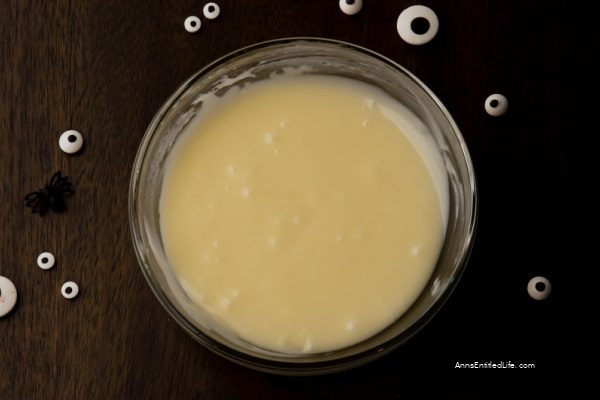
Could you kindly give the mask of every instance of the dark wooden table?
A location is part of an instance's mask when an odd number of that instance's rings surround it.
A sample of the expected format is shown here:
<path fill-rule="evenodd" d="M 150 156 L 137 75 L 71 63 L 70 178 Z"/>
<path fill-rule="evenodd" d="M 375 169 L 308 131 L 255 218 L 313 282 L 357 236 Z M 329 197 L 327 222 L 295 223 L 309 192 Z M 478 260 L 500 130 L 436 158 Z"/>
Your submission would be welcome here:
<path fill-rule="evenodd" d="M 340 12 L 336 0 L 219 0 L 223 12 L 216 21 L 204 21 L 201 31 L 191 36 L 182 27 L 187 15 L 200 15 L 204 2 L 190 0 L 168 1 L 74 0 L 1 0 L 0 9 L 0 275 L 9 277 L 19 289 L 19 301 L 14 312 L 0 320 L 0 399 L 329 398 L 413 399 L 437 395 L 462 398 L 550 398 L 561 380 L 556 378 L 566 369 L 564 335 L 568 331 L 571 288 L 575 278 L 585 280 L 580 233 L 587 223 L 585 207 L 595 198 L 586 185 L 592 150 L 588 144 L 598 103 L 590 84 L 593 75 L 587 55 L 596 50 L 590 13 L 583 2 L 545 1 L 432 0 L 424 2 L 436 11 L 442 24 L 437 38 L 421 48 L 403 43 L 396 32 L 396 17 L 411 1 L 366 0 L 362 13 L 350 18 Z M 149 289 L 139 269 L 130 240 L 127 206 L 128 183 L 134 155 L 148 123 L 168 95 L 186 78 L 212 60 L 242 46 L 269 39 L 291 36 L 318 36 L 340 39 L 366 46 L 404 64 L 436 92 L 457 120 L 472 153 L 480 187 L 480 224 L 471 263 L 451 299 L 431 323 L 411 341 L 384 359 L 351 372 L 316 378 L 287 378 L 254 372 L 217 357 L 189 338 L 167 315 Z M 66 214 L 33 215 L 22 205 L 25 194 L 40 187 L 58 169 L 71 177 L 77 189 Z M 535 362 L 535 370 L 455 370 L 456 362 L 489 361 Z M 75 128 L 84 134 L 86 149 L 75 157 L 63 154 L 56 143 L 61 131 Z M 550 278 L 554 290 L 548 301 L 534 302 L 524 288 L 535 274 Z M 482 108 L 486 96 L 497 91 L 508 96 L 510 111 L 502 118 L 490 118 Z M 48 250 L 57 256 L 57 267 L 44 272 L 35 265 L 38 253 Z M 68 302 L 59 293 L 64 281 L 75 280 L 82 290 L 78 298 Z"/>

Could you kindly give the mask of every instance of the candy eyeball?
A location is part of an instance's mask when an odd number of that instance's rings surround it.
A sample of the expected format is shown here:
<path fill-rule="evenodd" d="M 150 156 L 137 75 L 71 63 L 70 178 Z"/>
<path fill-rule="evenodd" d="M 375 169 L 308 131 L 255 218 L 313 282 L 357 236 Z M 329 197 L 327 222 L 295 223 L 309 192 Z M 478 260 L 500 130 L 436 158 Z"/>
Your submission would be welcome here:
<path fill-rule="evenodd" d="M 37 260 L 37 264 L 40 268 L 44 270 L 48 270 L 52 268 L 55 264 L 55 258 L 52 253 L 47 252 L 43 252 L 38 256 Z"/>
<path fill-rule="evenodd" d="M 17 297 L 17 291 L 12 281 L 5 277 L 0 276 L 0 317 L 7 315 L 14 307 L 16 303 Z"/>
<path fill-rule="evenodd" d="M 216 19 L 220 14 L 220 9 L 219 5 L 213 2 L 210 2 L 205 5 L 203 9 L 203 13 L 204 17 L 210 20 Z"/>
<path fill-rule="evenodd" d="M 547 298 L 551 293 L 552 288 L 550 282 L 547 278 L 540 276 L 536 276 L 529 281 L 527 288 L 528 293 L 533 299 L 538 300 L 543 300 Z"/>
<path fill-rule="evenodd" d="M 201 27 L 201 20 L 196 16 L 190 16 L 186 18 L 184 22 L 184 26 L 187 32 L 192 33 L 194 33 L 198 31 Z"/>
<path fill-rule="evenodd" d="M 67 299 L 71 299 L 75 298 L 78 294 L 79 292 L 79 288 L 78 286 L 75 282 L 69 281 L 63 284 L 61 288 L 61 292 L 63 296 Z"/>
<path fill-rule="evenodd" d="M 508 99 L 504 95 L 500 94 L 492 94 L 486 99 L 485 104 L 485 109 L 488 114 L 495 117 L 505 114 L 508 108 Z"/>
<path fill-rule="evenodd" d="M 59 146 L 64 153 L 71 154 L 78 152 L 82 148 L 83 144 L 83 137 L 78 131 L 74 130 L 68 130 L 61 134 L 59 141 Z"/>
<path fill-rule="evenodd" d="M 397 20 L 397 30 L 401 38 L 406 42 L 413 45 L 422 45 L 427 43 L 435 37 L 439 29 L 439 21 L 437 16 L 433 10 L 425 6 L 419 5 L 414 5 L 402 11 Z"/>
<path fill-rule="evenodd" d="M 358 13 L 362 8 L 363 4 L 363 0 L 340 0 L 339 2 L 339 6 L 342 12 L 347 15 L 354 15 Z"/>

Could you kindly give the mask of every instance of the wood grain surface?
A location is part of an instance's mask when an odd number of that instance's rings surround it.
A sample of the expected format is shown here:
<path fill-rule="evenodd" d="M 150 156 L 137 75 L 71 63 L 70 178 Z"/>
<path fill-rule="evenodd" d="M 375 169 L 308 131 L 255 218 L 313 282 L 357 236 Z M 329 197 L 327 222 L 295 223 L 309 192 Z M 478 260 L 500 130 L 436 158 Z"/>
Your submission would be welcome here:
<path fill-rule="evenodd" d="M 0 399 L 106 399 L 371 398 L 375 399 L 460 398 L 551 398 L 567 365 L 561 360 L 568 355 L 564 342 L 570 321 L 571 281 L 584 270 L 580 232 L 589 224 L 585 209 L 597 197 L 586 184 L 593 157 L 590 145 L 598 104 L 591 87 L 593 74 L 589 55 L 598 51 L 591 14 L 582 1 L 539 1 L 427 0 L 440 18 L 440 33 L 431 43 L 417 48 L 401 41 L 395 29 L 399 12 L 415 2 L 402 0 L 365 0 L 363 10 L 352 18 L 341 13 L 336 0 L 218 0 L 223 13 L 216 21 L 203 20 L 202 30 L 192 36 L 182 28 L 187 15 L 200 15 L 204 2 L 188 0 L 0 0 L 0 274 L 13 280 L 20 294 L 16 310 L 0 320 Z M 395 352 L 370 365 L 342 374 L 310 378 L 278 377 L 245 369 L 210 353 L 185 334 L 159 305 L 143 278 L 134 255 L 128 225 L 127 197 L 130 172 L 137 147 L 153 115 L 177 86 L 210 61 L 240 47 L 264 40 L 292 36 L 316 36 L 340 39 L 371 48 L 408 67 L 437 94 L 457 120 L 474 160 L 480 191 L 480 222 L 474 251 L 467 270 L 449 302 L 424 330 Z M 25 194 L 40 187 L 57 169 L 71 177 L 77 191 L 64 214 L 33 215 L 22 205 Z M 455 362 L 490 361 L 535 362 L 535 370 L 455 370 Z M 552 280 L 554 292 L 544 303 L 530 300 L 525 289 L 529 278 L 542 274 Z M 77 128 L 85 138 L 85 150 L 73 157 L 62 153 L 57 144 L 61 131 Z M 491 118 L 482 110 L 485 98 L 496 91 L 508 96 L 510 111 L 502 118 Z M 44 272 L 35 265 L 38 253 L 50 251 L 57 257 L 57 267 Z M 80 284 L 80 296 L 71 302 L 60 296 L 60 287 L 68 279 Z"/>

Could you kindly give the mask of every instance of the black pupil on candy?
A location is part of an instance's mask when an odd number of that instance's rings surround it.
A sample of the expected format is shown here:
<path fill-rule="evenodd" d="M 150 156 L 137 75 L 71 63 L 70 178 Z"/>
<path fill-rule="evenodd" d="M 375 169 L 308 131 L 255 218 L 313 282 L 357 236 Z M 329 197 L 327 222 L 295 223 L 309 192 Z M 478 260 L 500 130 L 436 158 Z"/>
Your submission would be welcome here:
<path fill-rule="evenodd" d="M 208 8 L 208 11 L 212 13 L 213 12 L 215 11 L 215 7 L 212 5 L 211 4 Z"/>
<path fill-rule="evenodd" d="M 544 291 L 546 287 L 545 283 L 541 282 L 537 282 L 535 285 L 536 290 L 540 291 L 538 292 L 542 292 Z"/>
<path fill-rule="evenodd" d="M 495 99 L 493 99 L 492 101 L 491 99 L 490 105 L 492 108 L 496 108 L 499 104 L 499 101 Z"/>
<path fill-rule="evenodd" d="M 355 0 L 346 0 L 346 3 L 349 5 L 353 5 L 355 2 Z"/>
<path fill-rule="evenodd" d="M 415 33 L 419 35 L 425 34 L 429 29 L 430 28 L 430 24 L 428 20 L 426 18 L 422 17 L 418 17 L 414 19 L 413 19 L 411 23 L 411 30 Z"/>
<path fill-rule="evenodd" d="M 42 263 L 44 263 L 44 264 L 48 262 L 48 258 L 45 257 L 41 259 Z"/>
<path fill-rule="evenodd" d="M 192 20 L 194 21 L 191 21 L 190 25 L 193 27 L 197 26 L 196 25 L 196 21 Z"/>
<path fill-rule="evenodd" d="M 65 290 L 65 293 L 69 294 L 74 290 L 70 287 L 67 287 Z"/>
<path fill-rule="evenodd" d="M 72 143 L 76 142 L 77 138 L 75 135 L 70 135 L 68 136 L 68 140 L 71 144 Z"/>

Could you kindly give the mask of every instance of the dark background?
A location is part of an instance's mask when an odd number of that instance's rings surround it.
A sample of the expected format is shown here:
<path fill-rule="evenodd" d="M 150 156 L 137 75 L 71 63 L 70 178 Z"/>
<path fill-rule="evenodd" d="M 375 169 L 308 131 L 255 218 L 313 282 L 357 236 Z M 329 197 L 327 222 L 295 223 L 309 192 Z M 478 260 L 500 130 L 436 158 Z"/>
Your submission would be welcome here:
<path fill-rule="evenodd" d="M 550 0 L 538 1 L 433 0 L 422 3 L 433 8 L 440 18 L 440 32 L 432 42 L 419 48 L 402 42 L 396 31 L 396 18 L 412 1 L 365 0 L 364 10 L 352 18 L 341 13 L 336 0 L 220 0 L 222 15 L 213 22 L 201 16 L 203 1 L 70 0 L 45 1 L 1 0 L 0 9 L 0 274 L 13 280 L 20 294 L 16 310 L 0 320 L 0 399 L 63 398 L 354 398 L 409 399 L 441 395 L 445 398 L 550 398 L 562 382 L 562 372 L 577 368 L 564 362 L 572 351 L 567 345 L 573 281 L 586 281 L 582 232 L 590 221 L 586 207 L 596 201 L 586 175 L 592 164 L 592 122 L 598 109 L 591 83 L 595 74 L 589 61 L 599 48 L 592 30 L 592 15 L 583 2 Z M 407 67 L 432 88 L 456 118 L 473 156 L 480 192 L 480 223 L 471 261 L 453 296 L 429 325 L 405 345 L 380 361 L 346 373 L 314 378 L 284 378 L 251 371 L 217 357 L 189 338 L 168 316 L 148 288 L 135 259 L 128 226 L 127 198 L 130 170 L 138 144 L 153 115 L 176 87 L 208 62 L 242 46 L 269 39 L 293 36 L 322 36 L 353 42 L 380 52 Z M 77 189 L 66 214 L 33 215 L 22 205 L 25 194 L 39 188 L 58 169 L 71 177 Z M 536 370 L 455 370 L 455 362 L 490 361 L 535 362 Z M 74 157 L 63 154 L 56 143 L 61 132 L 77 128 L 85 136 L 85 150 Z M 526 283 L 535 275 L 547 276 L 554 286 L 550 299 L 537 303 L 527 296 Z M 485 97 L 497 91 L 508 96 L 509 112 L 501 118 L 491 118 L 482 110 Z M 35 265 L 38 253 L 50 250 L 57 258 L 56 268 L 44 272 Z M 65 280 L 77 281 L 82 293 L 70 302 L 59 294 Z M 183 20 L 191 14 L 200 15 L 204 26 L 194 36 L 184 31 Z"/>

